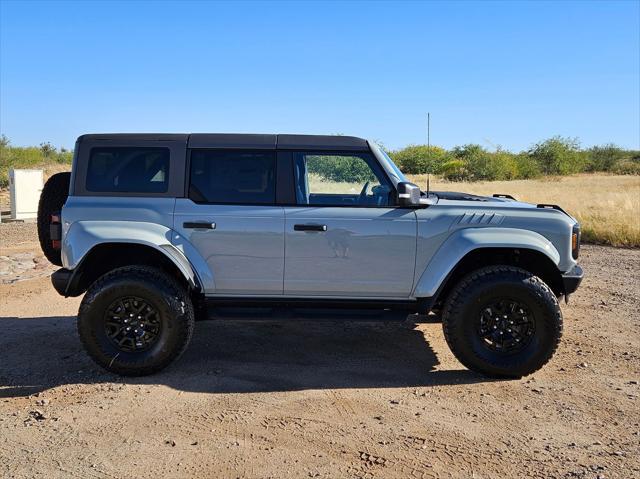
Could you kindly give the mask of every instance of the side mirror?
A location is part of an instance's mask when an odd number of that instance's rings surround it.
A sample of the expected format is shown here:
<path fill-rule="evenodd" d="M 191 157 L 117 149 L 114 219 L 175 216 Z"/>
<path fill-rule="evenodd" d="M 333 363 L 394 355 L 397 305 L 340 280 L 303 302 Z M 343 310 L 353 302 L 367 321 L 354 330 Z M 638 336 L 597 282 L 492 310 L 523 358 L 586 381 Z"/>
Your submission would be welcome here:
<path fill-rule="evenodd" d="M 397 190 L 398 204 L 400 206 L 416 206 L 420 204 L 421 192 L 418 186 L 412 183 L 408 182 L 401 182 L 396 185 Z"/>

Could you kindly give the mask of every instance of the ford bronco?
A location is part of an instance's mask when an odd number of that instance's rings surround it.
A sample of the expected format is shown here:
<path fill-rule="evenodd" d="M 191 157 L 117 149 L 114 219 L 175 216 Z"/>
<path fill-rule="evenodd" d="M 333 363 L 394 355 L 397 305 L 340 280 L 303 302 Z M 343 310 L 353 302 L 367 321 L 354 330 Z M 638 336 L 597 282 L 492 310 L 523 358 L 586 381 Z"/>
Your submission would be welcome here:
<path fill-rule="evenodd" d="M 160 370 L 180 356 L 190 341 L 196 320 L 243 310 L 261 318 L 268 311 L 333 311 L 329 316 L 349 318 L 357 313 L 369 318 L 387 318 L 386 313 L 425 314 L 441 319 L 446 341 L 461 364 L 492 377 L 519 377 L 532 373 L 549 361 L 557 348 L 563 328 L 559 299 L 575 291 L 584 275 L 577 263 L 580 245 L 580 228 L 576 220 L 556 205 L 522 203 L 503 193 L 487 197 L 451 192 L 426 192 L 408 181 L 383 150 L 373 143 L 356 137 L 340 136 L 229 134 L 89 134 L 77 139 L 71 173 L 52 175 L 41 195 L 37 226 L 42 249 L 50 261 L 62 267 L 52 275 L 52 284 L 63 297 L 84 295 L 77 318 L 79 336 L 88 354 L 103 368 L 122 375 L 146 375 Z"/>

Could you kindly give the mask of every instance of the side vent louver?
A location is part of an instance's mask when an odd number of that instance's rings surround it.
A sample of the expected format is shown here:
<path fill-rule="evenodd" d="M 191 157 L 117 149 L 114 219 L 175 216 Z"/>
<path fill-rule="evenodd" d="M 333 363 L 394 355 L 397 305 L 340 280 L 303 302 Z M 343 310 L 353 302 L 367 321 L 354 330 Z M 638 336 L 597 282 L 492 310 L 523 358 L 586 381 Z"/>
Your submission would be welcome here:
<path fill-rule="evenodd" d="M 499 225 L 503 221 L 504 217 L 503 215 L 494 213 L 473 213 L 469 214 L 465 213 L 458 217 L 457 221 L 454 221 L 453 226 L 454 228 L 458 227 L 471 226 L 485 226 L 492 225 L 492 226 Z"/>

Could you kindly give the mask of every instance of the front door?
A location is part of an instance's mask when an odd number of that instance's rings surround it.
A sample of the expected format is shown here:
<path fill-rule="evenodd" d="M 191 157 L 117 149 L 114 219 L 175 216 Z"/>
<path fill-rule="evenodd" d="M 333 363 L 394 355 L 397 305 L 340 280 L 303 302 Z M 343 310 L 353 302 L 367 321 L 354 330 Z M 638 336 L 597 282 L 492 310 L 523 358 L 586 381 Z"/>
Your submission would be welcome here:
<path fill-rule="evenodd" d="M 297 206 L 285 207 L 285 253 L 284 294 L 292 296 L 319 296 L 381 299 L 410 297 L 413 285 L 416 249 L 417 222 L 414 210 L 394 207 L 391 203 L 392 185 L 376 161 L 367 153 L 349 153 L 295 152 L 294 157 L 294 176 Z"/>
<path fill-rule="evenodd" d="M 239 150 L 216 150 L 194 149 L 191 153 L 190 166 L 189 197 L 176 200 L 174 219 L 174 230 L 184 237 L 178 242 L 184 242 L 194 249 L 203 260 L 213 279 L 212 286 L 204 292 L 208 295 L 281 295 L 283 291 L 284 239 L 284 209 L 276 204 L 276 166 L 275 151 Z"/>

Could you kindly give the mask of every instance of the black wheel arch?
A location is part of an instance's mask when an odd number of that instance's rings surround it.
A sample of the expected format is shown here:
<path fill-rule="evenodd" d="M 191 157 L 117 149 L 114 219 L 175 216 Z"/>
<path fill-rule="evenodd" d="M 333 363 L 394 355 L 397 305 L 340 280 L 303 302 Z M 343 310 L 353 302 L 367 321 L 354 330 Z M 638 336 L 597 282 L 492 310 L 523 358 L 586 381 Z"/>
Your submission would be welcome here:
<path fill-rule="evenodd" d="M 72 270 L 65 293 L 66 296 L 78 296 L 84 293 L 96 281 L 101 277 L 116 269 L 127 266 L 148 266 L 156 268 L 164 272 L 177 281 L 188 291 L 195 296 L 201 293 L 201 286 L 195 274 L 193 280 L 187 279 L 178 266 L 165 254 L 150 246 L 136 243 L 112 242 L 105 242 L 93 246 L 84 256 L 77 266 Z"/>
<path fill-rule="evenodd" d="M 471 272 L 487 267 L 500 265 L 517 267 L 527 271 L 537 276 L 545 282 L 558 298 L 565 293 L 562 275 L 558 268 L 548 256 L 536 250 L 523 248 L 500 248 L 488 247 L 474 249 L 465 255 L 448 274 L 431 301 L 432 309 L 440 309 L 442 305 L 458 282 Z"/>

